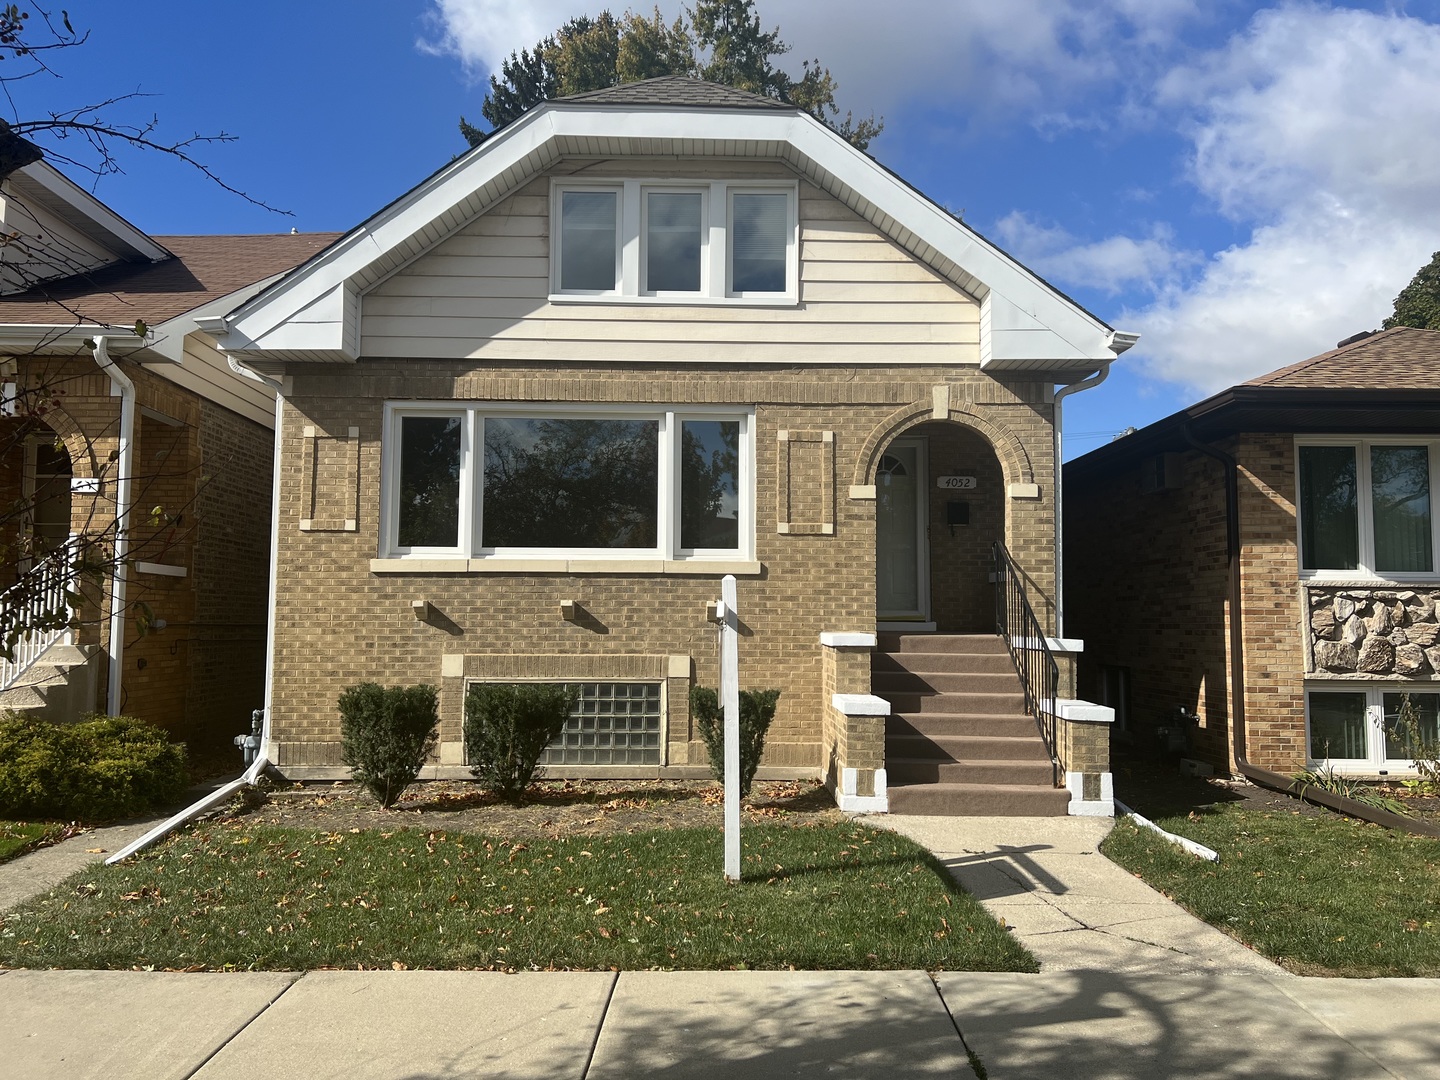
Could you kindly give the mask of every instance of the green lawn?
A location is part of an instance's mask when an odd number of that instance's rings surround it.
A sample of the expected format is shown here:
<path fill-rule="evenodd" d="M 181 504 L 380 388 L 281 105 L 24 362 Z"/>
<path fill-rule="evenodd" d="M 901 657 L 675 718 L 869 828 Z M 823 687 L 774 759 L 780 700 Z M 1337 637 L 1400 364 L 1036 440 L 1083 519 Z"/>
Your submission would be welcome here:
<path fill-rule="evenodd" d="M 1335 815 L 1318 818 L 1282 811 L 1245 810 L 1220 804 L 1154 820 L 1163 828 L 1211 847 L 1220 854 L 1219 864 L 1198 860 L 1155 834 L 1122 819 L 1101 848 L 1105 854 L 1206 921 L 1229 932 L 1262 953 L 1298 973 L 1361 977 L 1390 976 L 1440 976 L 1440 841 L 1403 834 Z"/>
<path fill-rule="evenodd" d="M 64 833 L 64 826 L 57 823 L 31 823 L 0 820 L 0 864 L 16 857 Z"/>
<path fill-rule="evenodd" d="M 0 966 L 87 968 L 311 969 L 316 967 L 718 969 L 726 968 L 1036 970 L 1035 959 L 954 883 L 928 852 L 903 837 L 849 822 L 812 826 L 755 825 L 744 830 L 744 882 L 730 886 L 721 877 L 721 832 L 710 829 L 682 829 L 600 837 L 505 842 L 467 834 L 360 831 L 342 834 L 233 824 L 205 826 L 125 865 L 87 869 L 24 910 L 0 918 Z"/>

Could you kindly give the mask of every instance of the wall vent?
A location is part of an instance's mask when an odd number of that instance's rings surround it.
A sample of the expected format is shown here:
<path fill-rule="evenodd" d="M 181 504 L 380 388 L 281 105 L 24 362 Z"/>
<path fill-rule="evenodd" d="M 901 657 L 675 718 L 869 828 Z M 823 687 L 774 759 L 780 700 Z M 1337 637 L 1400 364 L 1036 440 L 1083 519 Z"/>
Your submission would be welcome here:
<path fill-rule="evenodd" d="M 1181 487 L 1181 470 L 1180 455 L 1176 453 L 1161 453 L 1143 459 L 1141 465 L 1140 489 L 1142 494 L 1151 494 L 1163 491 L 1175 490 Z"/>

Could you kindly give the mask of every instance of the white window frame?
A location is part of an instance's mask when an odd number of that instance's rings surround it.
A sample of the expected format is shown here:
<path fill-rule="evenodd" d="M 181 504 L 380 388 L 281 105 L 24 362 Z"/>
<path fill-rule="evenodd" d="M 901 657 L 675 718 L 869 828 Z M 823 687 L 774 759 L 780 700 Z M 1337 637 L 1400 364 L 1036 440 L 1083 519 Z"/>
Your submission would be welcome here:
<path fill-rule="evenodd" d="M 668 406 L 457 401 L 453 402 L 387 402 L 384 407 L 384 443 L 382 449 L 380 559 L 412 559 L 644 561 L 660 560 L 695 564 L 749 562 L 755 558 L 755 409 L 747 406 Z M 657 542 L 654 548 L 610 549 L 555 547 L 482 547 L 484 460 L 484 422 L 486 417 L 640 420 L 658 423 L 656 524 Z M 405 417 L 463 416 L 460 479 L 460 544 L 454 548 L 402 548 L 398 543 L 400 426 Z M 680 544 L 680 423 L 686 420 L 729 420 L 741 423 L 738 458 L 739 542 L 737 549 L 681 549 Z"/>
<path fill-rule="evenodd" d="M 1388 759 L 1385 754 L 1384 694 L 1440 694 L 1440 682 L 1412 684 L 1396 683 L 1364 683 L 1337 680 L 1305 684 L 1305 720 L 1304 735 L 1307 766 L 1333 768 L 1337 774 L 1413 776 L 1417 771 L 1413 759 Z M 1340 758 L 1318 759 L 1311 756 L 1310 719 L 1310 696 L 1315 692 L 1364 694 L 1366 701 L 1365 714 L 1366 755 L 1362 758 Z"/>
<path fill-rule="evenodd" d="M 710 212 L 709 189 L 692 186 L 655 184 L 642 187 L 640 192 L 639 264 L 640 292 L 644 297 L 687 300 L 710 295 L 711 263 Z M 687 194 L 698 195 L 700 199 L 700 218 L 699 289 L 691 291 L 676 290 L 664 291 L 651 289 L 648 279 L 649 230 L 649 197 L 653 194 Z"/>
<path fill-rule="evenodd" d="M 552 181 L 550 203 L 550 303 L 603 303 L 744 306 L 795 306 L 799 296 L 799 182 L 751 181 L 691 181 L 672 179 L 579 180 L 558 177 Z M 561 211 L 564 192 L 610 190 L 618 193 L 617 246 L 617 290 L 605 292 L 562 290 L 560 278 L 562 240 Z M 645 283 L 646 195 L 651 192 L 701 193 L 702 203 L 701 289 L 697 292 L 647 292 Z M 730 290 L 730 223 L 733 193 L 783 194 L 787 199 L 786 288 L 783 292 L 737 293 Z"/>
<path fill-rule="evenodd" d="M 787 199 L 786 240 L 786 273 L 787 291 L 779 293 L 769 292 L 741 292 L 733 288 L 733 245 L 734 195 L 739 194 L 790 194 L 790 189 L 768 185 L 747 183 L 730 185 L 726 191 L 726 212 L 727 232 L 725 246 L 726 295 L 733 298 L 746 299 L 767 299 L 787 296 L 798 276 L 798 234 L 797 201 L 794 197 Z"/>
<path fill-rule="evenodd" d="M 1440 582 L 1440 476 L 1440 440 L 1417 436 L 1337 436 L 1296 438 L 1294 452 L 1294 498 L 1296 533 L 1296 556 L 1300 579 L 1305 581 L 1364 582 Z M 1375 569 L 1374 519 L 1370 471 L 1370 448 L 1385 446 L 1425 446 L 1428 450 L 1430 493 L 1432 570 L 1386 572 Z M 1309 568 L 1304 565 L 1305 545 L 1300 468 L 1301 448 L 1308 446 L 1341 446 L 1353 449 L 1356 456 L 1356 499 L 1358 523 L 1358 567 L 1352 570 L 1336 568 Z"/>
<path fill-rule="evenodd" d="M 386 407 L 386 436 L 382 448 L 382 503 L 381 526 L 382 548 L 393 557 L 428 558 L 463 557 L 473 527 L 470 517 L 474 501 L 469 494 L 474 489 L 473 418 L 464 408 L 451 404 L 436 403 L 392 412 Z M 457 545 L 450 547 L 416 546 L 405 547 L 399 544 L 399 474 L 401 447 L 401 419 L 406 417 L 461 418 Z"/>

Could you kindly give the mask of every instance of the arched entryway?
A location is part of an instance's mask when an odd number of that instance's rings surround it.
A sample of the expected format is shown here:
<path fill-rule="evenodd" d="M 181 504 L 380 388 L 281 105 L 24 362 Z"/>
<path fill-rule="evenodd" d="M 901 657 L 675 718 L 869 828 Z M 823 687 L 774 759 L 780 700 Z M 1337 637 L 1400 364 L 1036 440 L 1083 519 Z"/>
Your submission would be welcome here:
<path fill-rule="evenodd" d="M 923 423 L 901 432 L 880 454 L 876 469 L 876 581 L 877 621 L 887 629 L 935 630 L 944 633 L 986 633 L 994 629 L 991 545 L 1005 536 L 1005 479 L 1001 463 L 985 436 L 962 424 L 942 420 Z"/>

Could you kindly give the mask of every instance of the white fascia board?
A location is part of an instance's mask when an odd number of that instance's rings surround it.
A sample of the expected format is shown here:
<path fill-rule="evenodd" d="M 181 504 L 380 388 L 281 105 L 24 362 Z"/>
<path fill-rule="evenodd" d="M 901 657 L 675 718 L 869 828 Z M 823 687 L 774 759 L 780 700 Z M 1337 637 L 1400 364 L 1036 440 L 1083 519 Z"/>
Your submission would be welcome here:
<path fill-rule="evenodd" d="M 546 157 L 544 150 L 558 140 L 641 140 L 649 144 L 674 142 L 673 154 L 702 143 L 738 155 L 755 154 L 780 160 L 795 157 L 872 207 L 893 235 L 907 231 L 982 283 L 982 363 L 1042 359 L 1066 363 L 1114 360 L 1113 331 L 919 193 L 902 183 L 818 121 L 804 113 L 556 105 L 539 107 L 431 177 L 273 287 L 227 316 L 221 346 L 230 351 L 318 351 L 353 360 L 359 337 L 352 325 L 359 311 L 331 304 L 331 322 L 308 319 L 290 331 L 295 317 L 416 237 L 495 179 L 510 174 L 512 187 L 524 182 Z"/>
<path fill-rule="evenodd" d="M 348 285 L 351 278 L 402 244 L 470 196 L 492 178 L 522 165 L 554 138 L 549 111 L 541 107 L 443 169 L 361 225 L 274 286 L 239 307 L 225 318 L 222 347 L 230 351 L 321 349 L 357 358 L 343 350 L 348 336 L 358 340 L 358 333 L 346 329 L 344 302 L 334 309 L 336 320 L 332 325 L 312 324 L 303 337 L 310 344 L 292 344 L 280 328 L 322 298 Z M 358 322 L 358 303 L 352 317 Z"/>
<path fill-rule="evenodd" d="M 282 277 L 282 273 L 273 275 L 217 298 L 163 322 L 152 328 L 154 340 L 150 349 L 164 358 L 178 364 L 183 362 L 184 342 L 189 333 L 199 330 L 209 332 L 223 323 L 222 316 L 245 302 Z"/>
<path fill-rule="evenodd" d="M 989 358 L 1002 361 L 1009 358 L 1005 350 L 1017 344 L 1005 330 L 1044 330 L 1035 340 L 1023 339 L 1027 353 L 1042 349 L 1041 338 L 1049 338 L 1049 356 L 1058 359 L 1088 359 L 1106 363 L 1116 357 L 1109 344 L 1115 332 L 932 202 L 876 166 L 823 124 L 804 116 L 808 123 L 796 124 L 793 140 L 796 150 L 893 219 L 897 225 L 922 238 L 938 252 L 984 283 L 988 291 L 980 300 L 988 310 Z M 982 367 L 986 350 L 982 340 Z"/>
<path fill-rule="evenodd" d="M 18 170 L 13 182 L 17 179 L 33 185 L 40 190 L 42 200 L 49 209 L 66 219 L 68 223 L 103 243 L 116 245 L 154 263 L 170 258 L 172 254 L 48 163 L 39 160 Z"/>
<path fill-rule="evenodd" d="M 150 347 L 154 341 L 153 328 L 142 340 L 130 328 L 81 324 L 50 325 L 46 324 L 0 324 L 0 353 L 23 356 L 53 353 L 88 351 L 84 343 L 88 339 L 104 335 L 115 347 L 114 352 L 118 355 L 122 345 L 134 345 L 125 355 Z"/>

